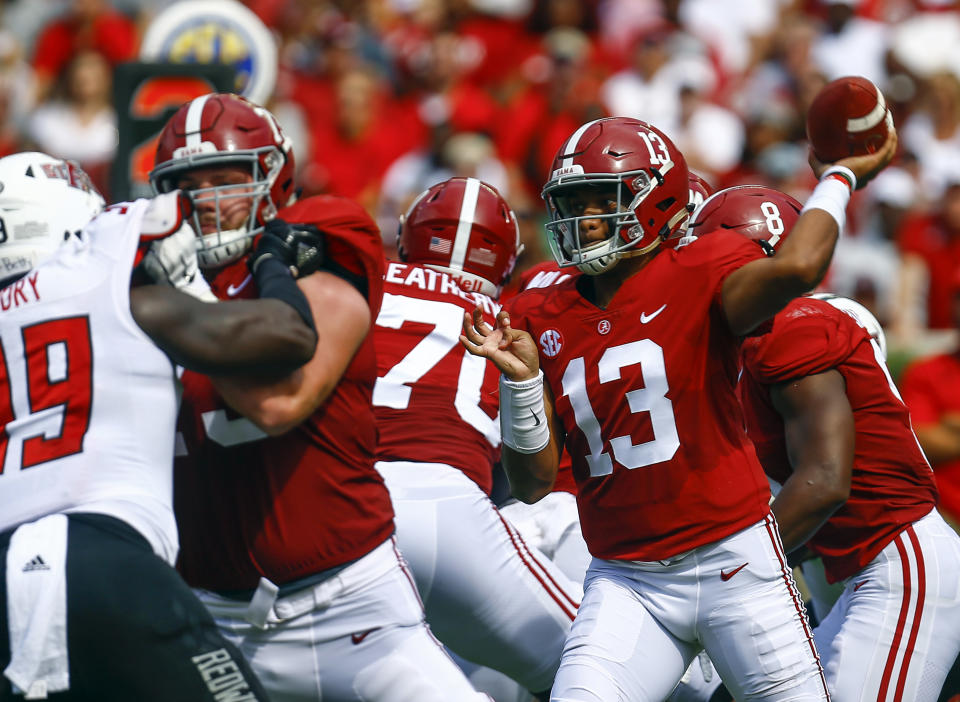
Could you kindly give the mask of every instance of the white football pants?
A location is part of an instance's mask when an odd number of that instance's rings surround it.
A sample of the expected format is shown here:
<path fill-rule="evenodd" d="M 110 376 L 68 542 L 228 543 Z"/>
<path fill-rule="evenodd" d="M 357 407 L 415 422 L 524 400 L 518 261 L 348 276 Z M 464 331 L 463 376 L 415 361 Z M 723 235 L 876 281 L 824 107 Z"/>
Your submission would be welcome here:
<path fill-rule="evenodd" d="M 582 595 L 582 586 L 571 581 L 538 550 L 529 547 L 478 486 L 458 469 L 444 464 L 405 462 L 378 462 L 375 466 L 387 483 L 395 511 L 398 544 L 412 571 L 425 606 L 427 620 L 433 632 L 448 647 L 467 660 L 500 671 L 535 693 L 551 689 L 565 640 Z"/>
<path fill-rule="evenodd" d="M 960 536 L 934 510 L 902 532 L 861 571 L 847 580 L 840 598 L 814 633 L 826 672 L 828 684 L 835 702 L 891 702 L 895 701 L 932 702 L 937 699 L 947 674 L 960 651 Z"/>
<path fill-rule="evenodd" d="M 773 515 L 727 538 L 661 562 L 642 562 L 594 560 L 588 572 L 584 599 L 567 641 L 551 698 L 555 702 L 641 702 L 666 700 L 696 654 L 704 648 L 736 700 L 806 701 L 830 699 L 801 600 L 782 550 Z"/>
<path fill-rule="evenodd" d="M 200 589 L 196 591 L 223 633 L 244 654 L 274 702 L 440 702 L 489 700 L 474 689 L 424 624 L 422 604 L 392 538 L 329 579 L 279 599 L 270 595 L 269 583 L 263 583 L 250 602 L 235 601 Z"/>

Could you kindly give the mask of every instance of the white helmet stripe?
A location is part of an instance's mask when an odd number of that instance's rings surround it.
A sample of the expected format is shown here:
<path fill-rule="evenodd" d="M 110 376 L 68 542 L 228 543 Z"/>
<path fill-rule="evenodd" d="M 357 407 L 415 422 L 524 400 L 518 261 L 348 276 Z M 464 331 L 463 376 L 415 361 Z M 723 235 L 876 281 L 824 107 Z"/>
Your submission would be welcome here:
<path fill-rule="evenodd" d="M 576 153 L 580 138 L 589 127 L 605 118 L 594 120 L 582 125 L 573 133 L 564 146 L 561 153 L 571 154 Z M 573 155 L 565 157 L 560 168 L 566 168 L 573 165 Z"/>
<path fill-rule="evenodd" d="M 451 256 L 451 268 L 462 271 L 466 255 L 470 236 L 474 222 L 480 186 L 480 181 L 475 178 L 466 178 L 458 225 Z"/>
<path fill-rule="evenodd" d="M 202 121 L 202 116 L 205 104 L 211 95 L 207 94 L 194 99 L 191 103 L 188 109 L 185 122 L 186 142 L 186 147 L 199 147 L 202 139 L 200 132 Z"/>
<path fill-rule="evenodd" d="M 881 120 L 885 117 L 887 110 L 885 99 L 881 91 L 877 87 L 877 102 L 873 109 L 866 115 L 858 118 L 849 118 L 847 121 L 847 132 L 861 132 L 872 128 L 879 124 Z"/>

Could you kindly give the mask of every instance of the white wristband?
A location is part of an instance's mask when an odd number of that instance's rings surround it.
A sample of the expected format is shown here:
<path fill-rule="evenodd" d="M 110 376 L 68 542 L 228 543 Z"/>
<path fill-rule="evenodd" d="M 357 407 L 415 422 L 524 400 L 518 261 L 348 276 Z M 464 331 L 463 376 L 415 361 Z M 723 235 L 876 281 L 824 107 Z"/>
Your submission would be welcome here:
<path fill-rule="evenodd" d="M 837 223 L 840 235 L 842 234 L 845 226 L 845 209 L 850 200 L 851 190 L 847 184 L 833 177 L 825 176 L 818 184 L 806 202 L 801 212 L 802 213 L 812 209 L 822 209 L 832 216 Z"/>
<path fill-rule="evenodd" d="M 503 444 L 520 453 L 531 454 L 539 452 L 549 443 L 550 431 L 545 417 L 542 371 L 538 371 L 538 376 L 525 381 L 513 382 L 501 375 L 500 382 L 500 412 L 501 434 Z"/>
<path fill-rule="evenodd" d="M 844 166 L 834 164 L 828 167 L 822 174 L 820 179 L 821 181 L 829 176 L 840 177 L 848 184 L 851 191 L 856 190 L 858 181 L 856 176 L 852 170 Z"/>

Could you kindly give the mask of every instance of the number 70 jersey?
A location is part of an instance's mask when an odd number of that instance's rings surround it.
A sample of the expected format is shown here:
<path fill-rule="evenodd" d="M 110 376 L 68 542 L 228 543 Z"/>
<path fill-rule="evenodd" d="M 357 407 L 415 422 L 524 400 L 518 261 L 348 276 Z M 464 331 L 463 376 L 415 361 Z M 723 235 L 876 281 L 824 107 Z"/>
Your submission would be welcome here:
<path fill-rule="evenodd" d="M 578 275 L 556 286 L 525 291 L 509 302 L 512 326 L 529 331 L 538 347 L 541 365 L 563 427 L 578 489 L 578 503 L 584 537 L 593 556 L 601 558 L 650 561 L 663 559 L 718 540 L 762 519 L 768 510 L 769 488 L 747 435 L 734 390 L 737 378 L 738 340 L 731 334 L 721 307 L 721 284 L 728 273 L 763 254 L 755 242 L 721 230 L 678 250 L 664 250 L 624 283 L 606 309 L 597 308 L 578 292 Z"/>
<path fill-rule="evenodd" d="M 483 358 L 468 354 L 459 341 L 464 314 L 479 305 L 488 324 L 492 324 L 500 306 L 485 294 L 462 291 L 449 275 L 420 265 L 390 262 L 386 271 L 383 303 L 375 327 L 378 375 L 372 396 L 379 434 L 377 460 L 441 463 L 457 467 L 489 494 L 492 482 L 492 466 L 498 455 L 500 435 L 497 417 L 498 371 Z"/>

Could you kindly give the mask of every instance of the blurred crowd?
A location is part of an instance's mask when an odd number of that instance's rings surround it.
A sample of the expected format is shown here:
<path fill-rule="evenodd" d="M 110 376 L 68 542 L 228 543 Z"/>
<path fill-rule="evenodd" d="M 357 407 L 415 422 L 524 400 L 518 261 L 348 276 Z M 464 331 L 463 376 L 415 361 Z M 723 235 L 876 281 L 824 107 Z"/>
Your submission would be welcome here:
<path fill-rule="evenodd" d="M 951 301 L 960 281 L 960 11 L 954 0 L 415 0 L 245 0 L 246 4 L 276 33 L 281 69 L 271 107 L 295 140 L 300 180 L 308 194 L 330 192 L 357 199 L 379 220 L 388 247 L 393 243 L 397 218 L 422 189 L 452 175 L 474 175 L 496 186 L 524 219 L 527 250 L 522 268 L 546 258 L 539 193 L 558 145 L 583 122 L 606 115 L 635 116 L 659 126 L 681 147 L 691 167 L 716 188 L 741 183 L 766 183 L 803 200 L 815 183 L 807 163 L 805 109 L 823 83 L 843 75 L 865 75 L 883 89 L 900 132 L 901 151 L 894 165 L 853 200 L 849 226 L 824 287 L 854 297 L 871 309 L 887 328 L 893 348 L 915 356 L 951 343 L 956 319 Z M 118 140 L 111 90 L 112 66 L 135 58 L 145 26 L 169 3 L 152 0 L 15 0 L 4 4 L 0 39 L 0 156 L 30 147 L 79 161 L 104 190 Z"/>

